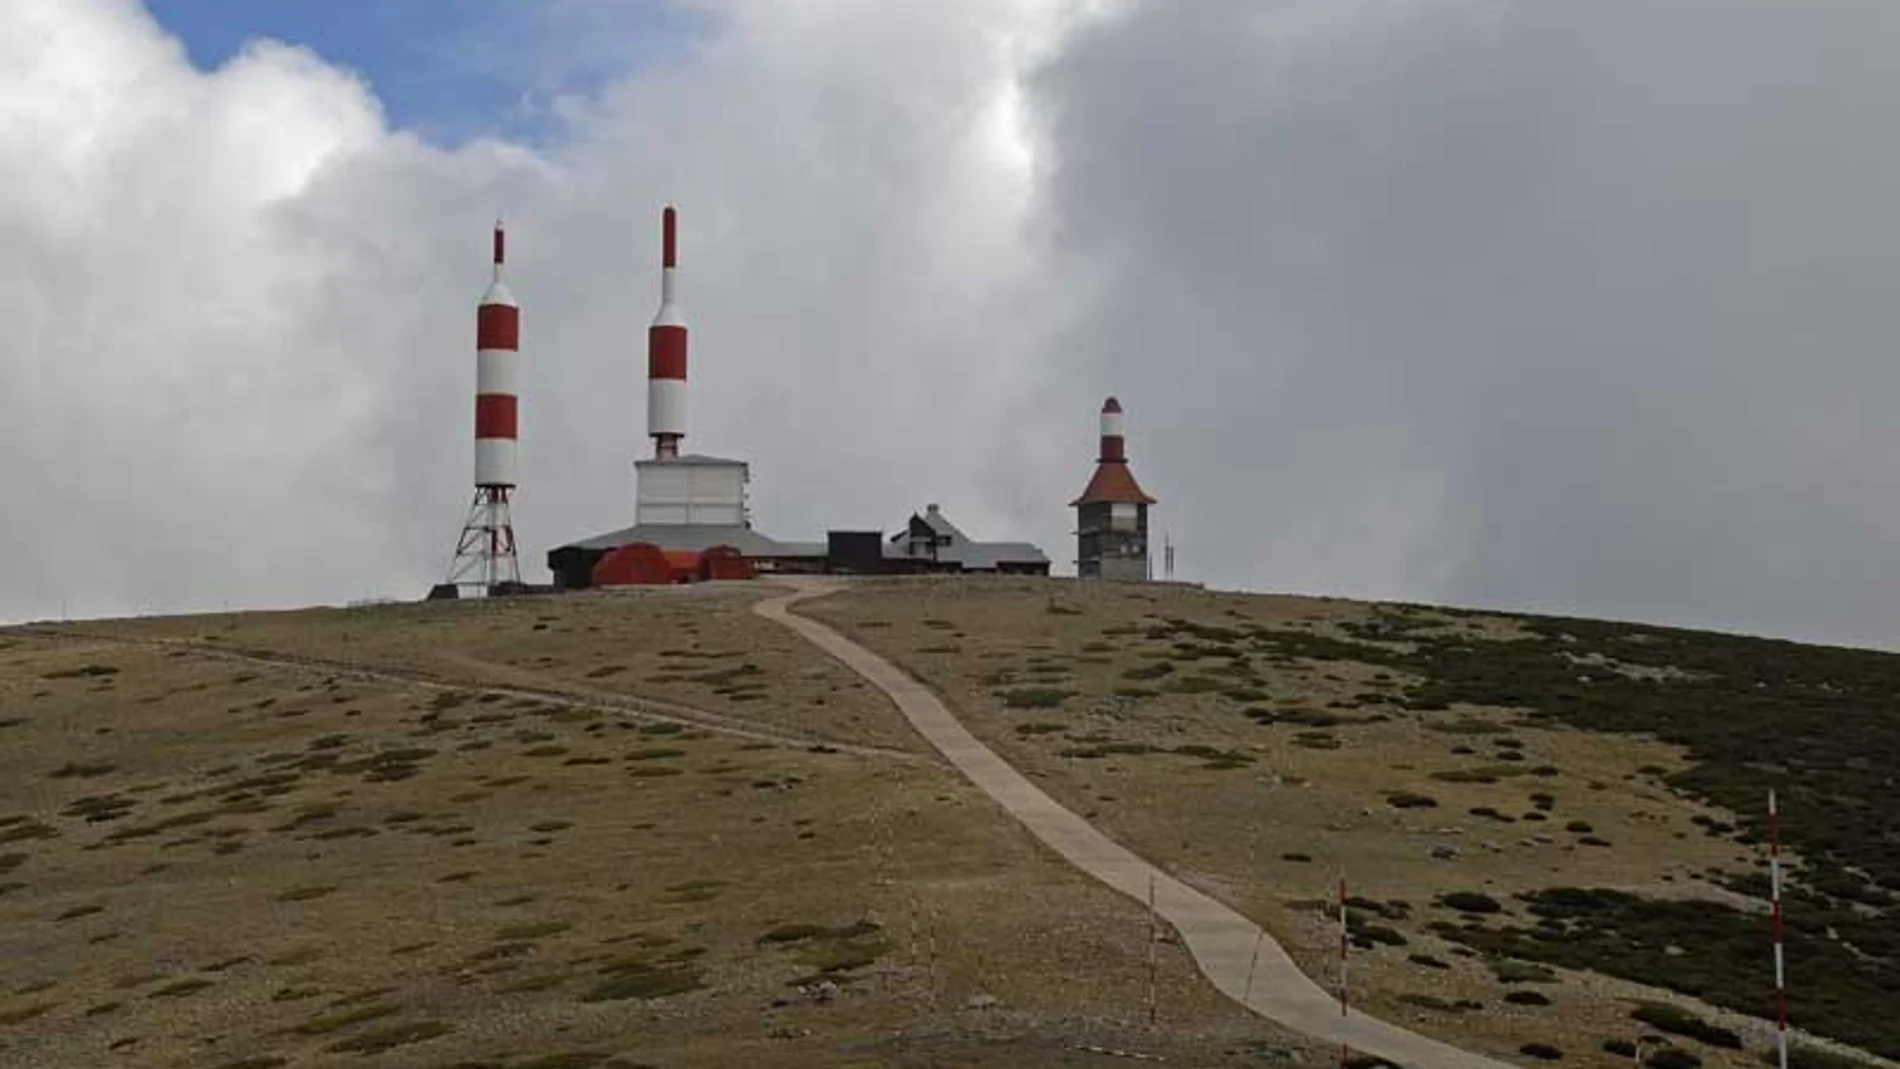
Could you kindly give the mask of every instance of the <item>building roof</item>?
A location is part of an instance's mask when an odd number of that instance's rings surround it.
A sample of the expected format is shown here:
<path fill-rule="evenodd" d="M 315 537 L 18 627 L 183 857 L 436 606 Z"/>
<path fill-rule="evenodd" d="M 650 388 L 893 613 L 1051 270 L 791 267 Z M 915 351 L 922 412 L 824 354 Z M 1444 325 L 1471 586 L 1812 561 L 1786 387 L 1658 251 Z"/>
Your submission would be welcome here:
<path fill-rule="evenodd" d="M 645 458 L 634 461 L 636 468 L 653 465 L 668 466 L 748 466 L 746 461 L 715 457 L 701 454 L 683 454 L 675 457 L 661 458 Z"/>
<path fill-rule="evenodd" d="M 956 556 L 938 558 L 955 560 L 968 570 L 994 570 L 999 564 L 1048 563 L 1046 555 L 1034 544 L 1019 542 L 964 542 Z"/>
<path fill-rule="evenodd" d="M 1158 501 L 1143 491 L 1125 461 L 1101 461 L 1081 496 L 1071 502 L 1071 507 L 1097 503 L 1154 504 Z"/>
<path fill-rule="evenodd" d="M 922 515 L 913 514 L 911 524 L 921 523 L 941 538 L 947 539 L 947 543 L 935 547 L 934 560 L 957 563 L 970 570 L 991 570 L 1001 563 L 1045 563 L 1049 559 L 1034 544 L 1019 542 L 980 542 L 971 539 L 947 518 L 936 504 L 931 504 Z M 886 542 L 883 555 L 888 559 L 908 559 L 912 557 L 908 541 L 910 524 Z"/>
<path fill-rule="evenodd" d="M 563 546 L 558 549 L 609 550 L 637 542 L 652 543 L 664 551 L 698 553 L 719 545 L 730 545 L 749 558 L 825 558 L 829 552 L 829 543 L 780 541 L 741 525 L 642 524 L 606 533 Z M 927 510 L 925 515 L 913 516 L 950 541 L 937 548 L 936 559 L 972 570 L 991 570 L 1003 563 L 1046 563 L 1049 559 L 1033 544 L 1018 542 L 978 542 L 970 539 L 938 511 Z M 908 559 L 910 555 L 900 530 L 897 540 L 884 543 L 883 554 L 887 559 Z"/>
<path fill-rule="evenodd" d="M 747 557 L 824 556 L 825 547 L 802 543 L 781 542 L 741 525 L 640 524 L 593 537 L 560 548 L 575 548 L 589 550 L 609 550 L 637 542 L 652 543 L 663 550 L 700 552 L 718 545 L 730 545 Z"/>

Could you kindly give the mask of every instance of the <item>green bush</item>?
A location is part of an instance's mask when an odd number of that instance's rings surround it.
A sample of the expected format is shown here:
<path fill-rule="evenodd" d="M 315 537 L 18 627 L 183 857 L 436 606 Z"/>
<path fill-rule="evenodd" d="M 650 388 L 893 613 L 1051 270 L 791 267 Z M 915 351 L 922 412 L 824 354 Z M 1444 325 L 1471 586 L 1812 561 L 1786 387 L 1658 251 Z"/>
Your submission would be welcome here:
<path fill-rule="evenodd" d="M 1155 748 L 1147 744 L 1136 742 L 1112 742 L 1084 747 L 1069 748 L 1059 752 L 1059 756 L 1081 759 L 1096 759 L 1112 756 L 1131 756 L 1157 752 Z"/>
<path fill-rule="evenodd" d="M 1557 1048 L 1548 1044 L 1536 1043 L 1526 1043 L 1519 1048 L 1521 1054 L 1543 1060 L 1558 1060 L 1562 1058 L 1562 1052 Z"/>
<path fill-rule="evenodd" d="M 1436 800 L 1430 796 L 1409 792 L 1400 791 L 1387 795 L 1386 802 L 1388 806 L 1401 809 L 1426 808 L 1436 808 L 1438 804 Z"/>
<path fill-rule="evenodd" d="M 1370 923 L 1357 926 L 1350 931 L 1351 943 L 1363 949 L 1370 949 L 1376 945 L 1403 946 L 1409 942 L 1404 935 L 1390 926 Z"/>
<path fill-rule="evenodd" d="M 1449 1000 L 1435 995 L 1411 993 L 1397 995 L 1397 1000 L 1401 1003 L 1433 1011 L 1449 1013 L 1459 1013 L 1482 1010 L 1484 1004 L 1468 999 Z"/>
<path fill-rule="evenodd" d="M 1501 904 L 1493 898 L 1480 892 L 1448 892 L 1439 899 L 1445 906 L 1461 912 L 1475 914 L 1493 914 L 1501 912 L 1502 908 Z"/>
<path fill-rule="evenodd" d="M 1191 675 L 1177 678 L 1163 688 L 1173 693 L 1188 694 L 1215 693 L 1225 689 L 1227 684 L 1220 680 L 1204 675 Z"/>
<path fill-rule="evenodd" d="M 1133 667 L 1123 671 L 1122 676 L 1127 679 L 1134 680 L 1152 680 L 1161 678 L 1175 672 L 1175 667 L 1170 661 L 1160 660 L 1150 665 Z"/>
<path fill-rule="evenodd" d="M 1553 970 L 1541 965 L 1512 961 L 1495 960 L 1487 963 L 1496 978 L 1503 983 L 1557 983 L 1557 976 Z"/>
<path fill-rule="evenodd" d="M 1077 692 L 1056 688 L 1022 687 L 1000 692 L 998 696 L 1005 708 L 1020 709 L 1034 709 L 1058 707 Z"/>
<path fill-rule="evenodd" d="M 1065 730 L 1065 725 L 1052 722 L 1030 722 L 1017 725 L 1015 731 L 1022 735 L 1035 735 L 1057 733 Z"/>
<path fill-rule="evenodd" d="M 1659 1003 L 1645 1003 L 1630 1013 L 1633 1019 L 1668 1033 L 1695 1039 L 1713 1046 L 1729 1049 L 1742 1049 L 1742 1041 L 1736 1033 L 1706 1021 L 1692 1013 L 1676 1006 Z"/>

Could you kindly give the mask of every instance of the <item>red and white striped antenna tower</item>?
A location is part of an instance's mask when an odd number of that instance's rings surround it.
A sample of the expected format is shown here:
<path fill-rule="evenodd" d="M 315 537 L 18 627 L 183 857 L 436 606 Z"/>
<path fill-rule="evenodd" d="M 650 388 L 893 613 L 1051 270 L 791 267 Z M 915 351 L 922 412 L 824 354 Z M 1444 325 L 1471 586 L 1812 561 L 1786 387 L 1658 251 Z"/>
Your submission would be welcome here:
<path fill-rule="evenodd" d="M 649 328 L 648 401 L 648 424 L 656 459 L 677 458 L 679 446 L 686 433 L 688 328 L 678 300 L 677 231 L 677 214 L 674 206 L 666 205 L 662 214 L 662 289 L 661 304 Z"/>
<path fill-rule="evenodd" d="M 1338 996 L 1341 1016 L 1340 1067 L 1344 1069 L 1350 1060 L 1350 1046 L 1344 1031 L 1349 1012 L 1348 964 L 1350 932 L 1347 899 L 1347 881 L 1342 871 L 1338 885 L 1339 950 Z"/>
<path fill-rule="evenodd" d="M 475 495 L 456 548 L 447 583 L 458 588 L 472 587 L 491 594 L 503 583 L 520 584 L 519 564 L 509 502 L 517 480 L 519 307 L 503 280 L 506 235 L 499 219 L 493 231 L 493 278 L 477 309 L 477 381 L 475 403 Z"/>
<path fill-rule="evenodd" d="M 1778 807 L 1776 792 L 1771 789 L 1768 793 L 1768 811 L 1770 839 L 1771 897 L 1771 915 L 1777 1020 L 1776 1044 L 1778 1069 L 1788 1069 L 1789 1057 L 1785 987 L 1785 964 L 1783 940 L 1784 923 L 1781 891 L 1782 885 Z"/>

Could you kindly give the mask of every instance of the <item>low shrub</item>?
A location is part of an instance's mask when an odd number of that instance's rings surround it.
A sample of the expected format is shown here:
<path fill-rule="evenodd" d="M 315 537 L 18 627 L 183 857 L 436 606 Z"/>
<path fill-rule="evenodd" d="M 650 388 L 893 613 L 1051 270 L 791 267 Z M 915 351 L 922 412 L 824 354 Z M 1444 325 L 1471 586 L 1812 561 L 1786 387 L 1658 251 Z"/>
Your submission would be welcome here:
<path fill-rule="evenodd" d="M 1558 1060 L 1562 1058 L 1562 1052 L 1557 1048 L 1548 1044 L 1536 1043 L 1528 1043 L 1521 1046 L 1518 1050 L 1524 1055 L 1542 1060 Z"/>
<path fill-rule="evenodd" d="M 348 1052 L 362 1054 L 373 1054 L 397 1047 L 428 1040 L 450 1033 L 454 1029 L 440 1022 L 424 1021 L 374 1031 L 332 1044 L 328 1049 L 337 1052 Z"/>
<path fill-rule="evenodd" d="M 1017 725 L 1015 731 L 1022 735 L 1035 735 L 1057 733 L 1065 730 L 1065 725 L 1052 722 L 1030 722 Z"/>
<path fill-rule="evenodd" d="M 1553 970 L 1545 966 L 1513 961 L 1495 961 L 1487 962 L 1496 979 L 1503 983 L 1557 983 L 1557 976 Z"/>
<path fill-rule="evenodd" d="M 1423 808 L 1436 808 L 1438 804 L 1436 799 L 1426 795 L 1403 791 L 1389 794 L 1385 800 L 1390 807 L 1402 809 Z"/>
<path fill-rule="evenodd" d="M 1006 708 L 1019 709 L 1033 709 L 1058 707 L 1076 692 L 1057 688 L 1035 687 L 1022 687 L 1003 691 L 997 695 Z"/>
<path fill-rule="evenodd" d="M 1146 666 L 1139 666 L 1125 670 L 1122 674 L 1123 678 L 1134 680 L 1152 680 L 1161 678 L 1174 672 L 1176 667 L 1170 661 L 1162 660 Z"/>
<path fill-rule="evenodd" d="M 1403 946 L 1409 942 L 1404 935 L 1390 926 L 1378 924 L 1364 924 L 1351 932 L 1351 942 L 1362 949 L 1370 949 L 1376 945 Z"/>
<path fill-rule="evenodd" d="M 1254 707 L 1245 711 L 1245 715 L 1263 725 L 1282 724 L 1312 728 L 1329 728 L 1352 723 L 1364 722 L 1363 720 L 1344 717 L 1324 710 L 1305 708 L 1293 708 L 1278 710 L 1270 710 Z"/>
<path fill-rule="evenodd" d="M 1459 891 L 1447 893 L 1440 897 L 1440 902 L 1450 908 L 1461 912 L 1475 914 L 1493 914 L 1501 912 L 1503 907 L 1498 901 L 1483 893 Z"/>
<path fill-rule="evenodd" d="M 1448 1000 L 1435 995 L 1411 993 L 1397 995 L 1397 1000 L 1401 1003 L 1439 1012 L 1459 1013 L 1483 1010 L 1483 1004 L 1469 999 Z"/>
<path fill-rule="evenodd" d="M 1156 752 L 1155 748 L 1144 743 L 1132 742 L 1109 742 L 1091 746 L 1070 748 L 1059 752 L 1059 756 L 1082 759 L 1096 759 L 1112 756 L 1131 756 Z"/>
<path fill-rule="evenodd" d="M 1516 1005 L 1535 1006 L 1546 1006 L 1551 1004 L 1551 1000 L 1542 993 L 1532 990 L 1515 990 L 1507 993 L 1504 997 L 1505 1002 Z"/>
<path fill-rule="evenodd" d="M 1677 1006 L 1661 1003 L 1644 1003 L 1630 1013 L 1634 1020 L 1653 1026 L 1661 1031 L 1694 1039 L 1716 1047 L 1731 1049 L 1742 1049 L 1742 1041 L 1735 1032 L 1706 1021 L 1694 1014 Z"/>

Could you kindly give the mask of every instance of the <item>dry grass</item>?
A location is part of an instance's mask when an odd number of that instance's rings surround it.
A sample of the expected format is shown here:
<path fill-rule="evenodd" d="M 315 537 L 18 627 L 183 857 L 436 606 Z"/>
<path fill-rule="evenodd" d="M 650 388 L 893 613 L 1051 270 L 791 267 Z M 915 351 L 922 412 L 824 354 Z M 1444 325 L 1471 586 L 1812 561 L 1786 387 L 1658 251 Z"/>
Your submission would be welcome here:
<path fill-rule="evenodd" d="M 893 710 L 783 632 L 751 617 L 742 595 L 604 596 L 95 624 L 86 638 L 15 629 L 0 636 L 0 820 L 10 892 L 0 896 L 0 956 L 11 964 L 0 1004 L 0 1063 L 143 1065 L 329 1064 L 364 1056 L 374 1065 L 528 1064 L 534 1057 L 661 1065 L 1095 1065 L 1075 1044 L 1092 1042 L 1166 1054 L 1175 1065 L 1229 1064 L 1226 1050 L 1287 1048 L 1286 1038 L 1214 996 L 1176 947 L 1163 948 L 1163 1031 L 1145 1030 L 1145 919 L 1140 909 L 1068 870 L 922 749 Z M 640 718 L 628 700 L 651 692 L 683 705 L 727 733 Z M 839 984 L 837 999 L 814 1003 L 789 984 L 806 978 Z M 811 925 L 826 938 L 759 942 L 786 925 Z M 281 665 L 299 659 L 374 668 L 372 679 L 324 664 Z M 999 999 L 992 1009 L 965 1008 L 980 993 Z"/>
<path fill-rule="evenodd" d="M 1680 750 L 1642 738 L 1580 732 L 1492 707 L 1417 713 L 1394 700 L 1408 681 L 1375 665 L 1264 656 L 1251 650 L 1240 666 L 1212 649 L 1226 645 L 1218 635 L 1180 650 L 1180 635 L 1149 639 L 1143 633 L 1171 617 L 1243 629 L 1255 625 L 1336 638 L 1374 617 L 1371 606 L 1337 600 L 1216 594 L 1189 589 L 1108 584 L 904 580 L 859 584 L 806 610 L 914 672 L 944 696 L 972 730 L 1050 793 L 1144 855 L 1265 924 L 1314 975 L 1330 975 L 1335 937 L 1323 909 L 1343 868 L 1356 896 L 1409 908 L 1363 917 L 1403 939 L 1354 951 L 1360 1004 L 1428 1034 L 1513 1060 L 1527 1042 L 1561 1048 L 1566 1064 L 1620 1065 L 1600 1044 L 1632 1033 L 1628 999 L 1658 997 L 1654 990 L 1590 974 L 1564 973 L 1537 988 L 1549 1005 L 1509 1004 L 1499 970 L 1427 929 L 1430 923 L 1461 920 L 1457 910 L 1434 904 L 1446 892 L 1485 892 L 1506 905 L 1505 921 L 1527 922 L 1512 894 L 1558 885 L 1628 888 L 1655 895 L 1726 897 L 1704 878 L 1710 870 L 1752 871 L 1758 855 L 1690 823 L 1696 817 L 1734 818 L 1689 802 L 1660 784 L 1660 775 L 1684 766 Z M 1510 639 L 1508 622 L 1445 618 L 1443 628 Z M 1018 708 L 1023 687 L 1064 694 L 1057 707 Z M 1708 1066 L 1747 1064 L 1738 1052 L 1706 1051 Z M 949 632 L 961 633 L 956 652 L 940 652 Z M 1455 860 L 1432 857 L 1439 845 L 1458 851 Z"/>

